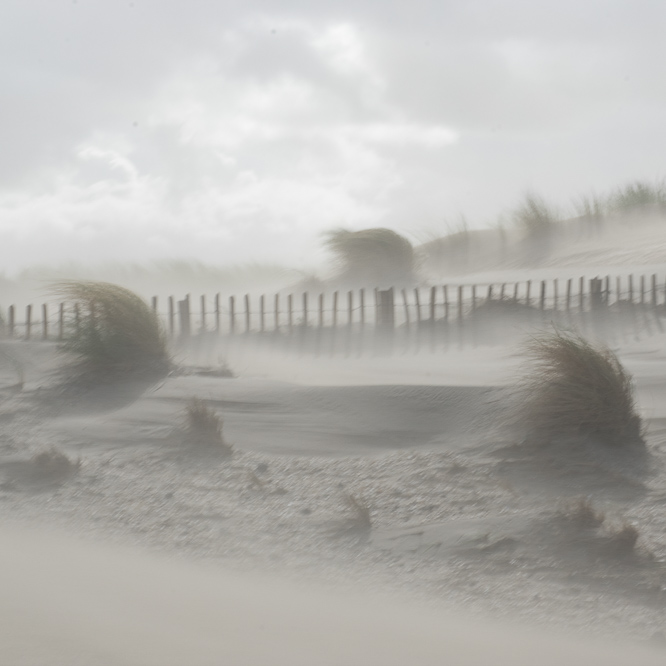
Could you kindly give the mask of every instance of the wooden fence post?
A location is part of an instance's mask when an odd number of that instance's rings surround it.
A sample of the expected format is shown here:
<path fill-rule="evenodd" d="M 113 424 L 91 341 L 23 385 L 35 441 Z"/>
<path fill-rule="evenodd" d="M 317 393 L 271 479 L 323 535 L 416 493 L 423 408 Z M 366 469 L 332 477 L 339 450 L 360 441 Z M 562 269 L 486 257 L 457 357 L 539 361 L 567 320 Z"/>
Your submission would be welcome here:
<path fill-rule="evenodd" d="M 502 283 L 500 289 L 500 300 L 504 300 L 505 296 L 505 293 L 506 283 Z"/>
<path fill-rule="evenodd" d="M 244 297 L 245 313 L 245 332 L 246 334 L 250 333 L 251 325 L 250 295 L 246 293 Z"/>
<path fill-rule="evenodd" d="M 214 304 L 215 312 L 215 330 L 218 335 L 220 332 L 220 316 L 221 312 L 220 303 L 220 294 L 219 292 L 215 294 Z"/>
<path fill-rule="evenodd" d="M 64 340 L 65 316 L 65 303 L 61 302 L 59 306 L 58 329 L 58 340 Z"/>
<path fill-rule="evenodd" d="M 651 280 L 652 302 L 652 307 L 656 309 L 657 305 L 657 275 L 652 273 Z"/>
<path fill-rule="evenodd" d="M 559 301 L 558 294 L 558 280 L 556 277 L 553 281 L 553 310 L 556 311 L 558 310 L 558 299 Z"/>
<path fill-rule="evenodd" d="M 580 311 L 584 311 L 584 297 L 585 279 L 584 277 L 580 277 L 579 288 L 579 305 Z"/>
<path fill-rule="evenodd" d="M 436 287 L 432 286 L 430 292 L 430 323 L 434 326 L 436 315 Z"/>
<path fill-rule="evenodd" d="M 395 324 L 394 301 L 394 291 L 392 287 L 390 289 L 378 291 L 379 299 L 379 319 L 378 324 L 381 329 L 386 330 L 392 330 Z"/>
<path fill-rule="evenodd" d="M 260 332 L 263 334 L 265 331 L 265 297 L 263 293 L 260 297 Z"/>
<path fill-rule="evenodd" d="M 641 275 L 640 282 L 640 304 L 643 305 L 645 301 L 645 275 Z"/>
<path fill-rule="evenodd" d="M 205 333 L 207 328 L 206 321 L 206 300 L 205 295 L 201 295 L 200 300 L 201 319 L 200 324 L 200 329 L 201 333 Z"/>
<path fill-rule="evenodd" d="M 571 305 L 572 285 L 572 280 L 570 277 L 567 281 L 566 300 L 566 311 L 569 312 L 570 310 Z"/>
<path fill-rule="evenodd" d="M 514 302 L 518 302 L 519 282 L 515 282 L 517 283 L 514 283 L 513 297 Z"/>
<path fill-rule="evenodd" d="M 603 283 L 601 279 L 597 278 L 592 278 L 590 281 L 590 306 L 591 310 L 598 310 L 602 308 L 603 302 L 603 294 L 602 289 Z"/>
<path fill-rule="evenodd" d="M 353 323 L 353 291 L 349 290 L 347 295 L 348 299 L 348 325 L 351 330 Z"/>
<path fill-rule="evenodd" d="M 489 302 L 492 300 L 493 296 L 493 285 L 491 282 L 488 287 L 486 300 Z"/>
<path fill-rule="evenodd" d="M 275 294 L 274 301 L 274 319 L 275 331 L 278 331 L 280 327 L 280 321 L 279 298 L 279 294 Z"/>
<path fill-rule="evenodd" d="M 287 299 L 288 317 L 288 329 L 290 334 L 294 333 L 293 332 L 293 294 L 289 294 Z"/>
<path fill-rule="evenodd" d="M 526 296 L 525 298 L 526 304 L 529 308 L 531 301 L 531 280 L 527 280 L 526 285 Z"/>
<path fill-rule="evenodd" d="M 365 325 L 365 289 L 361 288 L 359 293 L 360 301 L 359 305 L 360 309 L 360 323 L 362 329 Z"/>
<path fill-rule="evenodd" d="M 421 311 L 420 296 L 419 289 L 415 287 L 414 292 L 415 297 L 416 317 L 416 322 L 419 327 L 421 323 Z"/>
<path fill-rule="evenodd" d="M 42 337 L 44 341 L 48 339 L 48 307 L 45 302 L 42 306 L 42 315 L 43 333 Z"/>
<path fill-rule="evenodd" d="M 628 299 L 632 304 L 634 300 L 634 296 L 633 293 L 634 292 L 633 285 L 633 274 L 630 274 L 628 280 Z"/>
<path fill-rule="evenodd" d="M 175 316 L 174 297 L 169 295 L 168 300 L 168 323 L 170 336 L 174 338 L 175 332 Z"/>
<path fill-rule="evenodd" d="M 321 330 L 324 326 L 324 317 L 325 319 L 324 310 L 324 294 L 320 293 L 318 300 L 319 313 L 319 317 L 318 324 Z"/>
<path fill-rule="evenodd" d="M 443 285 L 444 307 L 444 317 L 447 322 L 449 318 L 449 308 L 448 289 L 447 285 Z"/>
<path fill-rule="evenodd" d="M 180 330 L 181 337 L 186 338 L 190 337 L 191 333 L 191 322 L 190 301 L 189 294 L 182 300 L 178 301 L 178 307 Z"/>
<path fill-rule="evenodd" d="M 338 304 L 338 292 L 337 290 L 333 293 L 332 312 L 332 326 L 334 330 L 337 326 Z"/>
<path fill-rule="evenodd" d="M 157 296 L 153 296 L 151 299 L 151 308 L 154 313 L 157 314 L 158 306 L 158 300 Z"/>
<path fill-rule="evenodd" d="M 474 313 L 476 309 L 476 286 L 474 283 L 472 286 L 472 312 Z"/>
<path fill-rule="evenodd" d="M 406 289 L 402 288 L 401 292 L 403 301 L 403 305 L 405 316 L 405 321 L 408 329 L 410 325 L 410 318 L 408 300 Z"/>
<path fill-rule="evenodd" d="M 234 335 L 236 330 L 235 317 L 235 297 L 230 295 L 229 300 L 229 320 L 230 334 Z"/>
<path fill-rule="evenodd" d="M 621 299 L 622 294 L 621 289 L 621 277 L 617 275 L 616 280 L 616 303 L 620 301 Z"/>
<path fill-rule="evenodd" d="M 305 330 L 308 325 L 308 295 L 305 291 L 302 296 L 303 314 L 303 318 L 302 325 Z"/>
<path fill-rule="evenodd" d="M 32 311 L 32 305 L 27 305 L 26 310 L 26 324 L 25 339 L 29 341 L 31 337 Z"/>
<path fill-rule="evenodd" d="M 541 311 L 545 310 L 546 288 L 546 281 L 542 279 L 540 289 L 540 304 L 539 306 Z"/>
<path fill-rule="evenodd" d="M 13 337 L 15 332 L 15 305 L 10 305 L 8 309 L 8 333 L 9 337 Z"/>

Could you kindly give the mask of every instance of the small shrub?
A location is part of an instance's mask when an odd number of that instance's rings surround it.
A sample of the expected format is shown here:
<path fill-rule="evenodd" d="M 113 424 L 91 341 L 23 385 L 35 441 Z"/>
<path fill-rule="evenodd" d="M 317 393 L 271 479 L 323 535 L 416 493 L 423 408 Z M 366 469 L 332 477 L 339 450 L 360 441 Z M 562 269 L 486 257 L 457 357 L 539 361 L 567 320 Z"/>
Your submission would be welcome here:
<path fill-rule="evenodd" d="M 225 442 L 222 433 L 223 422 L 217 413 L 207 405 L 205 401 L 199 398 L 193 398 L 188 401 L 186 408 L 186 418 L 185 433 L 187 440 L 200 449 L 217 451 L 229 455 L 232 451 L 232 446 Z"/>
<path fill-rule="evenodd" d="M 611 350 L 603 346 L 595 346 L 580 336 L 554 331 L 531 339 L 526 348 L 531 365 L 529 372 L 521 384 L 519 416 L 531 432 L 537 432 L 545 436 L 584 436 L 612 445 L 643 443 L 641 421 L 635 409 L 632 379 Z"/>
<path fill-rule="evenodd" d="M 634 550 L 640 535 L 638 529 L 632 524 L 626 522 L 610 531 L 606 539 L 606 543 L 612 554 L 620 556 L 626 556 L 631 554 Z"/>
<path fill-rule="evenodd" d="M 344 497 L 345 503 L 350 510 L 350 515 L 346 518 L 340 521 L 331 531 L 331 536 L 336 537 L 351 537 L 360 541 L 366 541 L 369 537 L 372 530 L 372 522 L 370 509 L 368 505 L 361 500 L 350 493 L 346 493 Z"/>
<path fill-rule="evenodd" d="M 76 472 L 80 467 L 80 460 L 73 461 L 63 453 L 57 449 L 52 447 L 38 453 L 30 459 L 30 475 L 34 480 L 41 481 L 53 481 L 62 479 Z"/>
<path fill-rule="evenodd" d="M 166 372 L 170 364 L 165 335 L 156 314 L 141 298 L 129 290 L 113 284 L 103 282 L 71 280 L 57 283 L 52 287 L 55 294 L 78 304 L 78 316 L 74 314 L 69 322 L 65 349 L 80 357 L 87 368 L 96 371 L 119 373 L 153 370 Z"/>
<path fill-rule="evenodd" d="M 571 501 L 563 506 L 560 512 L 563 517 L 581 527 L 590 528 L 595 528 L 601 525 L 605 519 L 605 513 L 598 511 L 594 508 L 590 499 L 586 497 L 581 497 Z"/>

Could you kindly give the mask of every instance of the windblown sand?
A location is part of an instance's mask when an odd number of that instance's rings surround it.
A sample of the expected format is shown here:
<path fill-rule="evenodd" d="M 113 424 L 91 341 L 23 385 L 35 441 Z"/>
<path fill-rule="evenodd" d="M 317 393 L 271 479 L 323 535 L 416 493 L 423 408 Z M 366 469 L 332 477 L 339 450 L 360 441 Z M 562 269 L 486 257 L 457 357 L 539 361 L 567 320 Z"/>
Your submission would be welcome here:
<path fill-rule="evenodd" d="M 666 628 L 666 337 L 655 336 L 620 347 L 620 357 L 637 379 L 639 405 L 649 425 L 648 456 L 640 459 L 585 448 L 576 456 L 535 456 L 500 427 L 510 403 L 509 385 L 521 360 L 514 347 L 484 347 L 435 355 L 326 359 L 276 356 L 262 349 L 180 350 L 183 371 L 157 382 L 98 385 L 63 385 L 57 371 L 63 361 L 53 345 L 4 342 L 2 348 L 17 362 L 4 365 L 0 379 L 0 507 L 6 544 L 0 568 L 3 583 L 2 622 L 11 638 L 0 651 L 1 664 L 216 664 L 465 664 L 664 663 L 658 638 Z M 196 395 L 222 417 L 224 438 L 235 447 L 232 458 L 193 449 L 184 430 L 185 404 Z M 567 515 L 567 501 L 586 495 L 606 518 L 600 525 L 584 525 Z M 52 448 L 67 455 L 73 466 L 36 471 L 33 455 Z M 625 520 L 636 526 L 640 537 L 634 550 L 623 551 L 612 538 Z M 223 351 L 239 377 L 215 376 L 216 359 Z M 524 625 L 530 629 L 489 625 L 487 618 Z M 354 508 L 354 501 L 368 509 L 369 518 Z"/>

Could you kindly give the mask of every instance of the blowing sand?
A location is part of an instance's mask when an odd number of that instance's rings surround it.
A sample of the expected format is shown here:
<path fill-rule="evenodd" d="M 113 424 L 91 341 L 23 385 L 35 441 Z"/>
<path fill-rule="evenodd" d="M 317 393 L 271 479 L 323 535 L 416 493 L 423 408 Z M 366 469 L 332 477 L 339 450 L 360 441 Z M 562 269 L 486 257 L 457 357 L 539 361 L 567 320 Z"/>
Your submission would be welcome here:
<path fill-rule="evenodd" d="M 648 452 L 639 457 L 582 447 L 575 454 L 529 451 L 499 427 L 510 404 L 509 385 L 521 360 L 513 347 L 486 347 L 446 354 L 331 361 L 272 355 L 262 350 L 180 350 L 184 371 L 157 382 L 63 387 L 56 372 L 62 360 L 50 344 L 1 343 L 16 362 L 4 365 L 0 377 L 0 512 L 7 526 L 3 528 L 1 619 L 6 639 L 0 651 L 1 664 L 517 664 L 663 664 L 659 637 L 666 628 L 666 476 L 666 336 L 656 336 L 620 347 L 620 358 L 636 376 L 639 406 L 648 423 Z M 231 458 L 192 449 L 183 431 L 186 402 L 196 395 L 222 416 L 224 437 L 235 449 Z M 72 465 L 36 468 L 34 455 L 52 449 L 66 454 Z M 579 520 L 574 499 L 587 496 L 601 516 L 595 523 Z M 223 353 L 239 376 L 226 379 L 208 371 Z M 639 538 L 634 548 L 622 546 L 623 524 L 635 525 Z"/>

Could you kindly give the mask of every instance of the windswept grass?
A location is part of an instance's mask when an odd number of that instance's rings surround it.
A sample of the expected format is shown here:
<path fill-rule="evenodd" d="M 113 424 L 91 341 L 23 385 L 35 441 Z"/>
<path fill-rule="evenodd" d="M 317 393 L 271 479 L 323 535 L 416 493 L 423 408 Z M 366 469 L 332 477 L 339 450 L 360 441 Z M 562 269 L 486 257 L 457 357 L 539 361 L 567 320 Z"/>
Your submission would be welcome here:
<path fill-rule="evenodd" d="M 224 440 L 222 432 L 223 422 L 217 412 L 210 408 L 204 400 L 194 397 L 187 402 L 185 413 L 185 439 L 199 450 L 205 450 L 216 451 L 225 455 L 231 455 L 233 447 Z"/>
<path fill-rule="evenodd" d="M 520 385 L 520 417 L 530 432 L 548 439 L 559 436 L 581 436 L 616 446 L 643 442 L 641 421 L 635 407 L 632 378 L 622 366 L 614 353 L 606 347 L 594 345 L 580 336 L 557 331 L 532 338 L 526 347 L 530 363 L 529 372 Z"/>
<path fill-rule="evenodd" d="M 68 327 L 68 333 L 64 347 L 79 357 L 87 368 L 94 371 L 117 374 L 152 371 L 166 371 L 170 364 L 165 335 L 156 314 L 141 298 L 126 288 L 104 282 L 71 280 L 54 283 L 53 292 L 67 302 L 78 304 L 79 318 L 72 315 Z"/>
<path fill-rule="evenodd" d="M 404 237 L 389 229 L 383 228 L 373 228 L 359 231 L 340 229 L 329 232 L 325 240 L 325 245 L 336 256 L 341 268 L 341 277 L 355 282 L 383 286 L 391 286 L 395 284 L 410 284 L 415 280 L 416 258 L 412 244 Z"/>
<path fill-rule="evenodd" d="M 618 213 L 660 211 L 666 210 L 666 186 L 663 182 L 653 184 L 640 181 L 636 181 L 627 185 L 618 188 L 608 196 L 608 207 L 611 212 Z"/>
<path fill-rule="evenodd" d="M 559 220 L 557 211 L 540 196 L 532 192 L 528 192 L 525 196 L 523 201 L 515 210 L 513 214 L 513 218 L 517 227 L 522 230 L 526 237 L 533 240 L 547 240 L 552 235 Z"/>
<path fill-rule="evenodd" d="M 361 499 L 349 493 L 345 493 L 344 498 L 345 503 L 349 510 L 349 516 L 339 521 L 330 531 L 330 535 L 335 538 L 350 537 L 360 542 L 364 542 L 369 538 L 372 531 L 372 520 L 369 506 Z"/>

